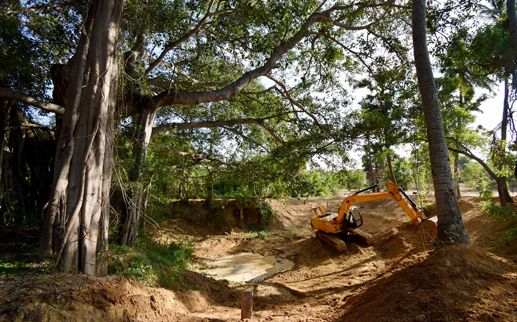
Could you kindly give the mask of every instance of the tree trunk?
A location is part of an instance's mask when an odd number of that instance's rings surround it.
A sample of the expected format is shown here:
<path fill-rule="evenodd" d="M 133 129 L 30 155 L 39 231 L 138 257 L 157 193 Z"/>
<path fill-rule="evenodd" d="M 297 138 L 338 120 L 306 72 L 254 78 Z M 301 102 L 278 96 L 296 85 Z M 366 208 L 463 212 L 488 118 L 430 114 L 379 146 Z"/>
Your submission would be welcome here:
<path fill-rule="evenodd" d="M 147 149 L 152 133 L 152 127 L 154 119 L 155 111 L 151 109 L 142 108 L 139 117 L 139 122 L 136 131 L 136 140 L 134 152 L 134 163 L 129 176 L 130 186 L 129 200 L 127 207 L 127 212 L 124 217 L 124 223 L 119 238 L 119 243 L 123 245 L 129 245 L 133 243 L 138 233 L 142 214 L 145 214 L 147 204 L 149 184 L 145 180 L 143 176 L 143 172 L 147 155 Z"/>
<path fill-rule="evenodd" d="M 49 205 L 48 219 L 43 234 L 51 233 L 44 245 L 46 252 L 56 256 L 57 267 L 62 271 L 77 271 L 91 275 L 105 271 L 104 266 L 97 270 L 97 253 L 104 249 L 107 241 L 109 201 L 109 192 L 113 162 L 112 152 L 114 123 L 113 117 L 116 100 L 118 70 L 116 56 L 116 42 L 119 30 L 123 4 L 123 0 L 96 0 L 90 2 L 76 53 L 69 63 L 70 81 L 66 91 L 65 110 L 62 129 L 59 134 L 54 173 L 54 185 Z"/>
<path fill-rule="evenodd" d="M 388 150 L 386 157 L 387 164 L 388 170 L 389 176 L 390 174 L 390 178 L 393 182 L 397 182 L 394 174 L 393 169 L 391 157 L 390 153 Z"/>
<path fill-rule="evenodd" d="M 207 209 L 211 210 L 213 206 L 213 174 L 212 169 L 209 169 L 206 185 L 207 191 L 206 203 Z"/>
<path fill-rule="evenodd" d="M 419 88 L 422 98 L 424 117 L 429 145 L 430 158 L 438 219 L 438 239 L 448 243 L 467 243 L 469 239 L 464 228 L 462 218 L 454 192 L 449 161 L 449 156 L 443 126 L 436 87 L 426 42 L 426 13 L 425 0 L 413 0 L 412 21 L 414 54 Z"/>
<path fill-rule="evenodd" d="M 453 178 L 455 190 L 456 198 L 459 199 L 461 198 L 460 185 L 460 176 L 459 157 L 459 153 L 457 152 L 453 152 Z"/>
<path fill-rule="evenodd" d="M 1 141 L 0 146 L 0 207 L 7 206 L 6 199 L 6 194 L 8 193 L 5 188 L 4 181 L 5 183 L 4 176 L 6 171 L 4 171 L 4 160 L 9 149 L 9 136 L 10 132 L 9 127 L 9 118 L 11 106 L 9 100 L 2 98 L 0 102 L 0 137 Z M 7 209 L 0 209 L 1 216 L 0 221 L 0 227 L 7 226 L 9 221 Z"/>
<path fill-rule="evenodd" d="M 508 75 L 504 81 L 504 96 L 503 111 L 501 125 L 501 137 L 500 141 L 496 146 L 496 153 L 499 154 L 497 158 L 499 161 L 499 170 L 505 167 L 506 159 L 507 134 L 508 122 L 508 116 L 510 111 L 509 96 L 509 92 Z M 507 203 L 514 203 L 508 191 L 506 177 L 503 175 L 499 175 L 496 180 L 497 186 L 498 187 L 499 201 L 501 206 L 506 206 Z"/>
<path fill-rule="evenodd" d="M 28 124 L 22 112 L 9 102 L 5 102 L 5 106 L 3 106 L 2 125 L 2 135 L 1 170 L 1 199 L 0 210 L 4 215 L 7 223 L 20 226 L 25 222 L 31 219 L 29 216 L 35 209 L 32 203 L 33 199 L 30 195 L 30 182 L 28 169 L 24 157 L 25 142 L 26 137 L 25 129 Z"/>
<path fill-rule="evenodd" d="M 508 20 L 508 24 L 510 36 L 510 40 L 512 57 L 512 64 L 514 70 L 517 65 L 517 16 L 515 4 L 515 0 L 507 0 L 506 5 Z"/>

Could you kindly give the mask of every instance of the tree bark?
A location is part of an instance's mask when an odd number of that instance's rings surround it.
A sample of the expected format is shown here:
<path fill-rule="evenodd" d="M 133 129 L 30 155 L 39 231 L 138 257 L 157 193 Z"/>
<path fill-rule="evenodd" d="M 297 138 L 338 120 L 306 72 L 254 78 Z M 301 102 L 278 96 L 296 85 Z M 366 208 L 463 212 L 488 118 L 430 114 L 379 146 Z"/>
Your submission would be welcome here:
<path fill-rule="evenodd" d="M 76 53 L 69 63 L 70 71 L 70 81 L 66 93 L 66 105 L 62 128 L 59 135 L 54 174 L 54 185 L 49 205 L 48 219 L 43 233 L 51 233 L 43 247 L 47 254 L 52 254 L 56 257 L 57 267 L 62 271 L 77 271 L 91 275 L 97 274 L 97 253 L 106 246 L 107 234 L 107 219 L 109 207 L 109 192 L 113 162 L 112 157 L 114 120 L 113 115 L 116 102 L 118 69 L 116 55 L 116 42 L 120 25 L 123 4 L 123 0 L 96 0 L 90 2 Z"/>
<path fill-rule="evenodd" d="M 153 124 L 155 113 L 154 109 L 142 108 L 139 117 L 139 123 L 136 130 L 136 140 L 134 152 L 134 163 L 129 176 L 129 180 L 131 185 L 130 200 L 128 200 L 127 211 L 125 215 L 124 222 L 119 238 L 119 243 L 123 245 L 128 245 L 133 243 L 138 233 L 140 226 L 140 218 L 145 212 L 147 203 L 148 189 L 148 184 L 144 182 L 143 171 L 147 155 L 147 150 L 153 130 Z"/>
<path fill-rule="evenodd" d="M 512 64 L 514 70 L 517 65 L 517 16 L 515 4 L 515 0 L 507 0 L 506 5 L 507 14 L 508 18 L 508 24 L 510 35 L 510 42 L 512 50 L 512 60 L 513 58 Z"/>
<path fill-rule="evenodd" d="M 395 177 L 392 164 L 391 155 L 389 151 L 388 150 L 386 157 L 387 164 L 388 170 L 389 176 L 390 174 L 390 178 L 393 182 L 397 182 Z"/>
<path fill-rule="evenodd" d="M 504 96 L 503 111 L 501 125 L 501 138 L 499 142 L 496 147 L 500 162 L 499 171 L 505 166 L 507 139 L 508 117 L 510 111 L 509 96 L 509 92 L 508 75 L 504 81 Z M 508 191 L 506 177 L 503 175 L 499 175 L 496 180 L 498 191 L 499 197 L 499 201 L 501 206 L 506 206 L 507 203 L 514 203 Z"/>
<path fill-rule="evenodd" d="M 459 157 L 459 153 L 455 152 L 453 152 L 453 170 L 454 168 L 453 175 L 454 173 L 453 178 L 455 190 L 456 198 L 459 199 L 461 198 L 460 185 L 460 176 Z"/>
<path fill-rule="evenodd" d="M 454 191 L 454 187 L 451 176 L 448 151 L 443 126 L 436 87 L 426 42 L 426 8 L 425 0 L 412 0 L 412 29 L 414 53 L 419 89 L 422 98 L 424 117 L 429 145 L 430 158 L 438 218 L 438 239 L 446 243 L 467 243 L 469 239 L 464 228 L 462 218 Z"/>
<path fill-rule="evenodd" d="M 9 150 L 9 137 L 10 133 L 9 128 L 9 121 L 8 121 L 10 113 L 11 105 L 8 99 L 2 98 L 0 102 L 0 140 L 1 138 L 0 147 L 0 201 L 4 203 L 7 193 L 4 182 L 5 182 L 4 177 L 6 171 L 4 171 L 4 161 L 7 154 Z M 6 209 L 2 209 L 1 213 L 2 217 L 0 219 L 0 227 L 7 226 L 9 221 L 8 214 Z"/>

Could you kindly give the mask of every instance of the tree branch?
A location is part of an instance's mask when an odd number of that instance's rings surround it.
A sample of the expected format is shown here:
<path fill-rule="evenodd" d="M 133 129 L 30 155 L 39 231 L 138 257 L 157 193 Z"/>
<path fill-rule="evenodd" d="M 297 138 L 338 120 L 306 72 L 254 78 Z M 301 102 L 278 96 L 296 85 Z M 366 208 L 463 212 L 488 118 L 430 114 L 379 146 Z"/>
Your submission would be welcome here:
<path fill-rule="evenodd" d="M 211 10 L 214 0 L 211 0 L 209 4 L 208 3 L 208 8 L 206 13 L 198 23 L 190 30 L 174 41 L 166 45 L 163 50 L 157 58 L 152 62 L 150 64 L 143 74 L 146 76 L 161 62 L 168 52 L 175 48 L 182 43 L 188 40 L 192 35 L 196 34 L 210 16 L 216 14 L 211 12 Z"/>
<path fill-rule="evenodd" d="M 447 146 L 449 151 L 455 152 L 463 155 L 473 160 L 474 160 L 480 164 L 486 172 L 493 180 L 497 181 L 498 179 L 498 175 L 489 167 L 487 163 L 483 161 L 480 157 L 476 156 L 470 149 L 453 138 L 449 137 L 447 139 L 455 142 L 455 143 L 459 144 L 460 148 L 456 148 L 452 147 L 449 143 Z M 424 139 L 417 139 L 420 141 L 428 142 L 428 140 Z"/>
<path fill-rule="evenodd" d="M 474 160 L 480 164 L 491 178 L 497 181 L 498 177 L 483 160 L 475 155 L 469 150 L 465 148 L 467 147 L 462 146 L 462 149 L 452 148 L 454 147 L 447 147 L 450 151 L 465 155 L 467 157 Z M 466 150 L 463 150 L 464 147 Z"/>
<path fill-rule="evenodd" d="M 275 141 L 281 145 L 285 145 L 286 143 L 276 132 L 270 125 L 265 122 L 266 120 L 281 116 L 282 114 L 271 116 L 261 118 L 246 118 L 226 120 L 206 121 L 193 122 L 173 123 L 166 124 L 160 125 L 154 128 L 152 132 L 163 132 L 169 130 L 183 130 L 203 128 L 208 128 L 221 127 L 226 128 L 231 126 L 247 124 L 254 124 L 259 126 L 265 129 L 271 136 Z"/>
<path fill-rule="evenodd" d="M 230 132 L 231 132 L 250 142 L 251 142 L 259 147 L 264 151 L 267 153 L 270 153 L 269 149 L 259 142 L 258 142 L 244 134 L 238 131 L 231 127 L 221 127 L 223 128 Z"/>
<path fill-rule="evenodd" d="M 55 113 L 59 115 L 63 115 L 65 110 L 62 106 L 53 103 L 41 101 L 33 97 L 16 92 L 4 87 L 0 87 L 0 97 L 8 98 L 9 99 L 18 102 L 33 106 L 45 111 Z"/>
<path fill-rule="evenodd" d="M 297 101 L 292 97 L 286 85 L 282 82 L 276 79 L 271 76 L 268 76 L 268 78 L 275 82 L 281 89 L 279 90 L 281 94 L 282 95 L 288 99 L 290 103 L 297 107 L 301 110 L 308 116 L 312 119 L 315 124 L 324 132 L 330 136 L 330 132 L 328 128 L 320 123 L 318 119 L 311 113 L 306 109 Z"/>
<path fill-rule="evenodd" d="M 331 40 L 337 44 L 345 50 L 351 53 L 357 58 L 358 58 L 365 68 L 367 68 L 371 75 L 372 74 L 373 76 L 374 73 L 372 69 L 368 63 L 361 57 L 359 53 L 353 50 L 347 46 L 345 45 L 337 39 L 328 34 L 323 34 L 323 36 Z"/>
<path fill-rule="evenodd" d="M 357 11 L 365 8 L 386 6 L 394 1 L 372 3 L 367 2 L 358 4 L 354 3 L 347 5 L 336 5 L 328 9 L 321 12 L 313 12 L 292 36 L 278 45 L 272 52 L 263 65 L 247 72 L 234 81 L 219 89 L 206 91 L 189 91 L 178 89 L 169 89 L 159 94 L 153 98 L 155 108 L 171 105 L 183 104 L 184 105 L 191 105 L 210 102 L 216 102 L 230 99 L 242 90 L 245 86 L 259 77 L 267 75 L 276 65 L 283 55 L 293 48 L 304 38 L 310 33 L 310 28 L 317 23 L 331 23 L 343 29 L 352 30 L 356 30 L 369 29 L 372 25 L 380 20 L 387 14 L 388 10 L 383 13 L 380 18 L 365 26 L 348 26 L 332 19 L 331 14 L 336 11 L 348 9 L 354 6 L 358 7 Z"/>
<path fill-rule="evenodd" d="M 182 90 L 171 90 L 165 91 L 155 97 L 156 107 L 179 104 L 191 105 L 200 103 L 215 102 L 230 99 L 243 89 L 249 83 L 261 76 L 265 76 L 274 68 L 276 64 L 282 57 L 286 53 L 293 48 L 304 38 L 310 33 L 309 29 L 315 24 L 319 22 L 328 22 L 331 18 L 330 16 L 331 12 L 337 10 L 334 7 L 322 12 L 315 12 L 309 16 L 296 33 L 276 47 L 263 65 L 259 67 L 244 73 L 243 75 L 233 82 L 219 89 L 215 90 L 200 92 L 193 92 Z"/>

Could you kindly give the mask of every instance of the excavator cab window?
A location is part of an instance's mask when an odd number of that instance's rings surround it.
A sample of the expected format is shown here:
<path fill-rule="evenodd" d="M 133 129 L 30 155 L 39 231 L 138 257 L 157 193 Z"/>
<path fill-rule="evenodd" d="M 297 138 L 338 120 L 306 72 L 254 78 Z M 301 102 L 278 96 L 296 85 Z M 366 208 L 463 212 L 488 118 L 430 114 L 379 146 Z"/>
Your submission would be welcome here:
<path fill-rule="evenodd" d="M 348 214 L 346 221 L 344 221 L 344 224 L 345 228 L 353 229 L 361 227 L 363 223 L 362 215 L 359 208 L 360 207 L 352 206 Z"/>

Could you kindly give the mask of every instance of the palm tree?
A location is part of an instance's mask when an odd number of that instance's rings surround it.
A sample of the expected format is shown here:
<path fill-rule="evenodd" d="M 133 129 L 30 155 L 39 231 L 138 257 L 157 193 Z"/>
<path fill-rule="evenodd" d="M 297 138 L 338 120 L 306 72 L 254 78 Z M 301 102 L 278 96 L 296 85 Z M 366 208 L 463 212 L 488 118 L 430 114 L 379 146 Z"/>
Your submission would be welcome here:
<path fill-rule="evenodd" d="M 449 155 L 443 127 L 436 86 L 433 74 L 426 42 L 426 11 L 425 0 L 413 0 L 412 13 L 412 29 L 414 53 L 419 89 L 422 99 L 424 118 L 429 145 L 429 149 L 438 220 L 438 239 L 447 243 L 467 243 L 469 239 L 465 230 L 455 194 L 449 161 Z"/>

